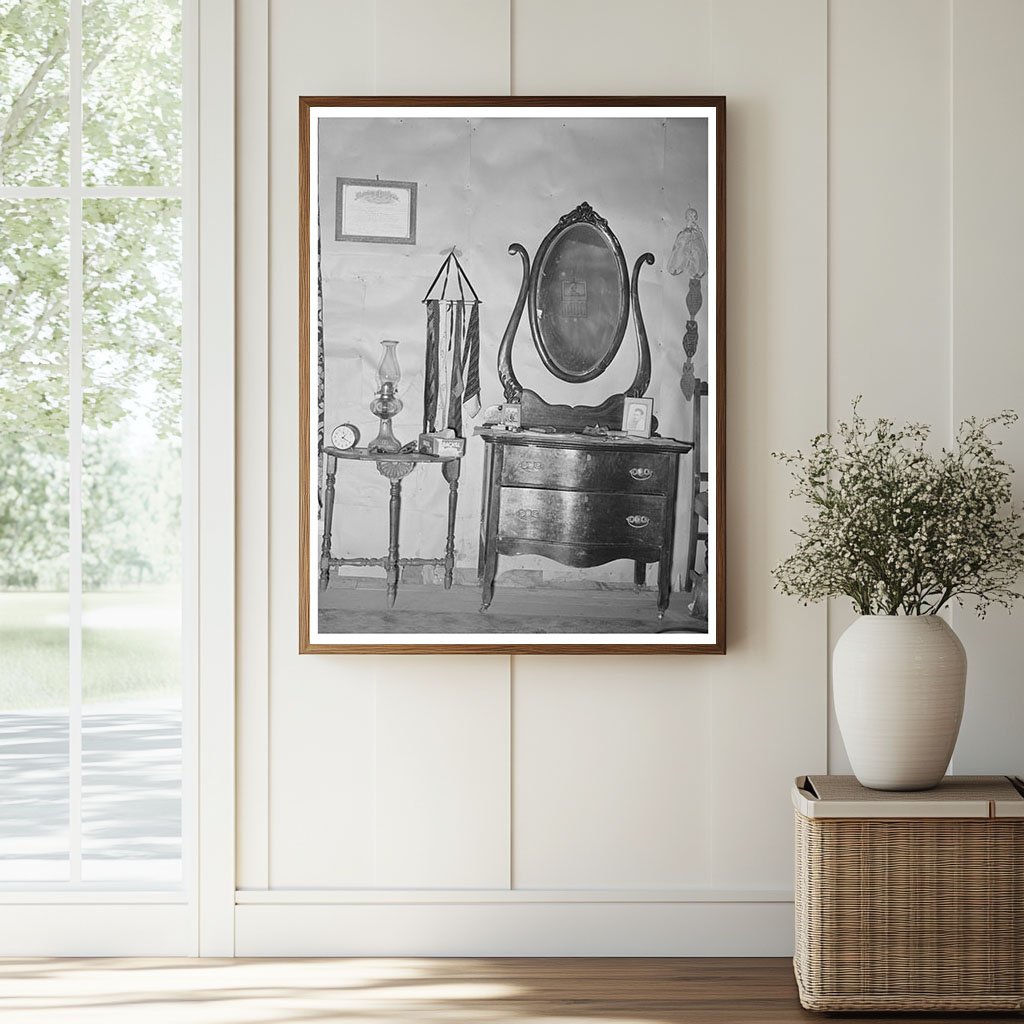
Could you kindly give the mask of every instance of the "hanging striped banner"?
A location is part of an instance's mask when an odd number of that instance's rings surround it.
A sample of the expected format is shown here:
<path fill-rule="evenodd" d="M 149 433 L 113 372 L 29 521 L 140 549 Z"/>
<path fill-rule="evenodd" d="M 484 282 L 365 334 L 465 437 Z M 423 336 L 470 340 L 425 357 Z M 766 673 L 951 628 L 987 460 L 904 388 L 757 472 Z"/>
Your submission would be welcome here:
<path fill-rule="evenodd" d="M 423 433 L 432 432 L 436 429 L 438 391 L 438 370 L 440 319 L 440 302 L 436 300 L 427 300 L 427 323 L 424 389 Z"/>
<path fill-rule="evenodd" d="M 447 428 L 462 436 L 464 405 L 472 419 L 481 409 L 479 368 L 480 336 L 479 298 L 453 249 L 444 260 L 423 300 L 427 308 L 427 332 L 424 381 L 424 434 Z"/>

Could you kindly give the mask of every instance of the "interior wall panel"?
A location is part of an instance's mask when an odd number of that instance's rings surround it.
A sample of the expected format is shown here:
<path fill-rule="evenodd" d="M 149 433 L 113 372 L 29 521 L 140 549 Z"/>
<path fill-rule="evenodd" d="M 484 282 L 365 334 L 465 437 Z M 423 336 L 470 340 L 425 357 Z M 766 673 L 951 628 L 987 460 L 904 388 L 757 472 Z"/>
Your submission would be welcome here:
<path fill-rule="evenodd" d="M 790 786 L 795 775 L 825 769 L 826 678 L 825 609 L 805 606 L 772 592 L 770 570 L 789 550 L 800 513 L 770 452 L 795 448 L 826 425 L 826 7 L 815 0 L 715 0 L 711 88 L 728 96 L 728 347 L 727 370 L 728 654 L 709 663 L 713 714 L 711 774 L 714 782 L 712 881 L 715 887 L 790 887 L 792 874 Z"/>
<path fill-rule="evenodd" d="M 627 3 L 594 4 L 591 0 L 512 0 L 512 88 L 518 95 L 699 95 L 708 92 L 713 1 L 709 0 L 633 0 Z"/>
<path fill-rule="evenodd" d="M 269 873 L 272 888 L 339 887 L 370 887 L 376 884 L 376 701 L 377 657 L 353 665 L 350 658 L 333 666 L 328 658 L 319 658 L 299 678 L 293 675 L 290 687 L 275 678 L 272 704 L 271 787 Z"/>
<path fill-rule="evenodd" d="M 513 708 L 514 722 L 514 887 L 529 889 L 706 887 L 710 881 L 710 701 L 707 686 L 678 672 L 680 658 L 584 657 L 574 672 L 564 672 L 565 658 L 541 656 L 515 659 Z"/>
<path fill-rule="evenodd" d="M 431 658 L 429 679 L 416 670 L 380 672 L 376 686 L 375 815 L 375 884 L 382 888 L 506 888 L 510 885 L 509 730 L 509 658 L 505 656 L 465 657 L 456 655 Z M 404 658 L 377 659 L 382 669 Z"/>
<path fill-rule="evenodd" d="M 829 11 L 829 342 L 829 394 L 831 422 L 848 417 L 851 399 L 863 394 L 862 413 L 871 418 L 915 419 L 933 424 L 940 439 L 948 436 L 949 238 L 949 6 L 929 0 L 831 0 Z"/>
<path fill-rule="evenodd" d="M 374 43 L 375 65 L 375 93 L 382 95 L 506 95 L 509 91 L 510 29 L 509 0 L 429 0 L 377 0 Z"/>
<path fill-rule="evenodd" d="M 899 422 L 916 419 L 932 424 L 939 444 L 949 437 L 950 241 L 950 48 L 948 4 L 925 0 L 831 0 L 829 7 L 829 275 L 828 386 L 830 427 L 849 418 L 852 399 L 862 394 L 861 412 L 869 419 L 884 416 Z M 855 617 L 851 602 L 844 599 L 829 602 L 829 651 Z M 829 767 L 837 773 L 851 770 L 830 704 Z"/>
<path fill-rule="evenodd" d="M 1019 46 L 1024 36 L 1024 5 L 1016 0 L 954 0 L 952 11 L 953 148 L 952 303 L 953 316 L 952 397 L 954 423 L 968 416 L 986 416 L 1007 408 L 1024 414 L 1024 359 L 1022 355 L 1020 301 L 1024 291 L 1024 263 L 1020 251 L 1024 232 L 1024 198 L 1020 170 L 1024 163 L 1024 133 L 1021 129 L 1021 108 L 1024 101 L 1024 69 Z M 965 717 L 953 764 L 956 772 L 1024 773 L 1024 688 L 1021 684 L 1021 666 L 1024 662 L 1023 606 L 1019 603 L 1011 616 L 996 608 L 981 622 L 968 609 L 953 611 L 954 626 L 967 650 L 969 666 Z M 1000 454 L 1017 468 L 1016 498 L 1024 499 L 1024 426 L 1020 422 L 1010 431 L 997 434 L 1004 444 Z"/>

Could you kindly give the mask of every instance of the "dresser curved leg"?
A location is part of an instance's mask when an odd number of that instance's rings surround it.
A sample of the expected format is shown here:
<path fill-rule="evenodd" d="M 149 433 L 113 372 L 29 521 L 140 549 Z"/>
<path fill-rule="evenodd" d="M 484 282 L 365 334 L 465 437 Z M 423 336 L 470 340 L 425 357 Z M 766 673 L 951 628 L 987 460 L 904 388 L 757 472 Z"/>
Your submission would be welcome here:
<path fill-rule="evenodd" d="M 658 584 L 658 616 L 659 620 L 663 619 L 669 605 L 671 592 L 671 571 L 672 561 L 670 557 L 663 557 L 659 563 Z"/>
<path fill-rule="evenodd" d="M 481 612 L 487 611 L 493 599 L 498 558 L 496 550 L 488 550 L 485 557 L 482 587 L 482 597 Z"/>
<path fill-rule="evenodd" d="M 647 568 L 647 563 L 642 561 L 636 560 L 634 567 L 634 592 L 638 594 L 646 584 Z"/>
<path fill-rule="evenodd" d="M 482 602 L 480 611 L 485 612 L 489 607 L 493 598 L 498 561 L 498 541 L 501 495 L 501 479 L 504 456 L 503 446 L 495 448 L 492 444 L 486 444 L 487 454 L 483 510 L 481 526 L 481 546 L 480 571 L 482 586 Z"/>
<path fill-rule="evenodd" d="M 484 476 L 484 485 L 482 493 L 482 504 L 479 536 L 477 581 L 482 581 L 485 573 L 485 564 L 487 545 L 488 528 L 490 521 L 490 512 L 494 487 L 493 481 L 494 445 L 489 443 L 485 447 Z"/>
<path fill-rule="evenodd" d="M 666 528 L 660 552 L 658 579 L 658 614 L 659 620 L 663 619 L 668 608 L 671 594 L 671 574 L 674 558 L 674 545 L 673 540 L 675 520 L 679 465 L 679 455 L 675 454 L 672 461 L 673 469 L 670 478 L 670 485 L 667 489 L 665 508 L 665 518 Z"/>

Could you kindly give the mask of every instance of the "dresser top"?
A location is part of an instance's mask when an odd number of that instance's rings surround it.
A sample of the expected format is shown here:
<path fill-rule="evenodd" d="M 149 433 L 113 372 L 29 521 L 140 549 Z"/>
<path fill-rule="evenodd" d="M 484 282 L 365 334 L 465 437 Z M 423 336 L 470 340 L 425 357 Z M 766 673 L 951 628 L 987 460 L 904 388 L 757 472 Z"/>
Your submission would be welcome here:
<path fill-rule="evenodd" d="M 692 450 L 693 442 L 661 437 L 647 438 L 629 435 L 595 436 L 568 432 L 550 433 L 534 430 L 509 431 L 479 426 L 473 431 L 487 443 L 496 443 L 524 446 L 535 446 L 560 449 L 585 449 L 589 451 L 619 451 L 686 454 Z"/>
<path fill-rule="evenodd" d="M 868 818 L 1005 817 L 1024 818 L 1024 783 L 1007 776 L 948 776 L 935 788 L 922 791 L 884 791 L 865 788 L 853 776 L 835 775 L 816 775 L 797 778 L 793 792 L 793 803 L 804 816 L 820 818 Z"/>

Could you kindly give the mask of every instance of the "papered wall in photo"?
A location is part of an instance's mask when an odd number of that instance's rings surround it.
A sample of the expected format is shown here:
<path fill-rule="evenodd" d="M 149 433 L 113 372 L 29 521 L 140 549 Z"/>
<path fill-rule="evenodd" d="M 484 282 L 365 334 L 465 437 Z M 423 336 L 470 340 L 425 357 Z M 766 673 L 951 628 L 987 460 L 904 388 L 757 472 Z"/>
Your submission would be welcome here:
<path fill-rule="evenodd" d="M 483 407 L 503 401 L 495 366 L 498 346 L 517 296 L 521 276 L 519 260 L 506 254 L 510 243 L 519 241 L 532 253 L 559 218 L 586 200 L 619 238 L 628 266 L 644 251 L 654 252 L 657 262 L 640 273 L 640 298 L 652 351 L 652 397 L 662 436 L 690 438 L 692 409 L 680 390 L 689 279 L 669 273 L 669 256 L 691 206 L 707 234 L 707 133 L 704 121 L 617 118 L 543 119 L 424 119 L 332 118 L 321 123 L 319 141 L 320 221 L 334 225 L 337 177 L 417 182 L 416 244 L 396 245 L 336 241 L 329 232 L 321 240 L 327 432 L 340 422 L 353 422 L 367 439 L 376 433 L 377 422 L 369 411 L 381 338 L 398 338 L 403 410 L 392 424 L 400 441 L 412 440 L 422 427 L 425 342 L 424 296 L 442 260 L 454 246 L 480 298 L 480 396 Z M 338 481 L 345 511 L 335 519 L 335 552 L 346 557 L 386 548 L 386 483 L 369 463 L 341 466 Z M 525 387 L 536 389 L 549 403 L 596 404 L 630 385 L 637 365 L 632 321 L 617 356 L 603 375 L 587 384 L 564 384 L 547 372 L 535 350 L 524 318 L 514 353 L 516 372 Z M 406 480 L 403 491 L 402 554 L 414 557 L 437 555 L 445 545 L 446 487 L 440 473 L 419 470 Z M 463 430 L 469 439 L 463 467 L 456 539 L 458 567 L 476 571 L 483 451 L 468 417 Z M 542 569 L 551 577 L 632 580 L 632 566 L 624 562 L 580 571 L 538 558 L 522 557 L 513 566 Z M 674 578 L 683 571 L 689 517 L 686 459 L 681 472 Z M 707 295 L 697 318 L 700 343 L 693 360 L 695 376 L 706 377 L 708 352 Z"/>

